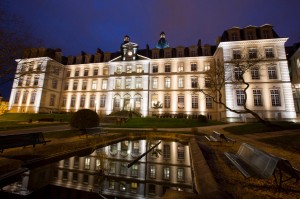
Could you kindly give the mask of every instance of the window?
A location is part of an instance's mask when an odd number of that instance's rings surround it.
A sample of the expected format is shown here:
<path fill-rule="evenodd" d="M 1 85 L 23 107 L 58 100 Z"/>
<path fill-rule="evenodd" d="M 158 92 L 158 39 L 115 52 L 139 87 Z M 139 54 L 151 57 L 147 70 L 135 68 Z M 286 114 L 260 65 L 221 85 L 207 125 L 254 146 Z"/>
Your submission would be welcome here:
<path fill-rule="evenodd" d="M 132 71 L 132 66 L 131 65 L 127 65 L 126 67 L 126 71 L 127 73 L 131 73 Z"/>
<path fill-rule="evenodd" d="M 126 190 L 126 182 L 124 181 L 120 181 L 120 191 L 125 192 Z"/>
<path fill-rule="evenodd" d="M 80 107 L 84 107 L 85 105 L 85 99 L 86 99 L 85 95 L 82 95 L 80 99 Z"/>
<path fill-rule="evenodd" d="M 198 78 L 196 77 L 192 77 L 191 80 L 191 88 L 197 88 L 198 86 Z"/>
<path fill-rule="evenodd" d="M 64 181 L 68 180 L 68 172 L 67 171 L 63 171 L 63 175 L 62 178 Z"/>
<path fill-rule="evenodd" d="M 131 185 L 131 192 L 133 193 L 137 193 L 138 185 L 138 183 L 134 182 L 132 182 Z"/>
<path fill-rule="evenodd" d="M 66 74 L 66 77 L 70 77 L 71 73 L 71 71 L 69 69 Z"/>
<path fill-rule="evenodd" d="M 204 70 L 206 71 L 210 70 L 210 63 L 209 62 L 205 62 L 204 65 Z"/>
<path fill-rule="evenodd" d="M 110 146 L 110 153 L 112 154 L 116 154 L 117 152 L 117 144 L 113 144 L 111 145 Z"/>
<path fill-rule="evenodd" d="M 198 108 L 198 96 L 194 95 L 192 97 L 192 108 Z"/>
<path fill-rule="evenodd" d="M 151 98 L 152 106 L 153 108 L 156 103 L 157 105 L 158 100 L 158 95 L 152 95 L 152 100 Z"/>
<path fill-rule="evenodd" d="M 74 96 L 71 97 L 71 102 L 70 106 L 73 107 L 75 107 L 76 97 Z"/>
<path fill-rule="evenodd" d="M 165 58 L 170 58 L 171 57 L 171 53 L 169 52 L 165 52 Z"/>
<path fill-rule="evenodd" d="M 139 77 L 135 79 L 135 88 L 137 89 L 141 89 L 142 87 L 142 78 Z"/>
<path fill-rule="evenodd" d="M 36 93 L 37 92 L 33 92 L 31 93 L 30 104 L 34 104 L 35 103 Z"/>
<path fill-rule="evenodd" d="M 190 57 L 195 57 L 196 55 L 196 51 L 195 50 L 191 50 L 190 55 L 192 56 Z"/>
<path fill-rule="evenodd" d="M 103 75 L 108 75 L 109 74 L 108 67 L 104 67 L 103 70 Z M 97 70 L 97 76 L 98 74 L 98 68 Z M 94 68 L 94 70 L 95 70 L 95 69 Z"/>
<path fill-rule="evenodd" d="M 236 90 L 237 104 L 237 106 L 243 106 L 244 105 L 245 95 L 243 90 Z"/>
<path fill-rule="evenodd" d="M 170 95 L 165 95 L 164 98 L 164 108 L 170 108 L 170 102 L 171 98 Z"/>
<path fill-rule="evenodd" d="M 170 159 L 170 145 L 165 145 L 167 144 L 163 145 L 163 157 L 166 159 Z"/>
<path fill-rule="evenodd" d="M 115 89 L 121 89 L 121 79 L 117 78 L 115 82 Z"/>
<path fill-rule="evenodd" d="M 101 95 L 100 98 L 100 107 L 105 107 L 106 100 L 106 96 L 105 95 Z"/>
<path fill-rule="evenodd" d="M 268 30 L 263 30 L 262 33 L 262 37 L 263 39 L 267 39 L 270 38 L 270 31 Z"/>
<path fill-rule="evenodd" d="M 235 49 L 234 51 L 233 49 L 233 59 L 241 59 L 241 51 L 239 49 Z"/>
<path fill-rule="evenodd" d="M 171 65 L 170 64 L 166 64 L 165 67 L 165 72 L 171 72 Z"/>
<path fill-rule="evenodd" d="M 120 108 L 120 99 L 121 98 L 118 97 L 114 98 L 114 108 Z"/>
<path fill-rule="evenodd" d="M 87 157 L 86 159 L 85 157 L 84 165 L 84 169 L 90 169 L 90 167 L 91 159 Z"/>
<path fill-rule="evenodd" d="M 156 194 L 156 188 L 155 184 L 149 184 L 149 194 L 154 195 Z"/>
<path fill-rule="evenodd" d="M 170 88 L 171 86 L 171 78 L 170 77 L 166 77 L 165 80 L 165 88 Z"/>
<path fill-rule="evenodd" d="M 236 67 L 235 66 L 234 71 L 235 80 L 241 80 L 242 78 L 242 74 L 243 72 L 240 67 Z"/>
<path fill-rule="evenodd" d="M 212 109 L 213 107 L 213 102 L 212 97 L 206 96 L 206 109 Z"/>
<path fill-rule="evenodd" d="M 152 68 L 152 72 L 154 73 L 158 73 L 158 66 L 157 65 L 153 65 Z"/>
<path fill-rule="evenodd" d="M 197 71 L 197 64 L 195 63 L 191 63 L 191 71 L 195 71 L 193 72 Z"/>
<path fill-rule="evenodd" d="M 62 101 L 62 107 L 65 107 L 66 105 L 67 100 L 66 96 L 63 96 Z"/>
<path fill-rule="evenodd" d="M 89 103 L 90 107 L 95 107 L 95 95 L 91 95 L 90 98 L 90 105 Z"/>
<path fill-rule="evenodd" d="M 135 109 L 140 109 L 141 107 L 141 97 L 140 96 L 136 96 L 135 99 Z"/>
<path fill-rule="evenodd" d="M 165 180 L 169 180 L 170 178 L 170 168 L 168 167 L 164 167 L 163 172 L 163 179 Z"/>
<path fill-rule="evenodd" d="M 108 189 L 112 189 L 111 190 L 115 189 L 115 181 L 113 180 L 109 180 L 109 185 Z"/>
<path fill-rule="evenodd" d="M 121 175 L 127 175 L 127 163 L 121 163 L 121 167 L 120 172 Z"/>
<path fill-rule="evenodd" d="M 253 94 L 254 104 L 256 106 L 262 106 L 262 95 L 261 90 L 253 90 Z"/>
<path fill-rule="evenodd" d="M 210 88 L 211 86 L 211 79 L 209 77 L 205 77 L 205 86 L 206 88 Z"/>
<path fill-rule="evenodd" d="M 254 33 L 252 31 L 248 31 L 247 34 L 247 39 L 250 40 L 254 39 Z"/>
<path fill-rule="evenodd" d="M 73 90 L 77 90 L 78 84 L 77 80 L 76 82 L 75 80 L 73 83 Z"/>
<path fill-rule="evenodd" d="M 73 168 L 78 168 L 79 166 L 79 157 L 74 157 L 74 161 Z"/>
<path fill-rule="evenodd" d="M 158 87 L 158 78 L 154 77 L 152 79 L 152 87 L 153 89 L 157 89 Z"/>
<path fill-rule="evenodd" d="M 69 167 L 69 161 L 70 163 L 69 159 L 65 159 L 64 162 L 64 167 Z"/>
<path fill-rule="evenodd" d="M 122 71 L 122 66 L 117 66 L 116 69 L 116 73 L 120 74 Z"/>
<path fill-rule="evenodd" d="M 83 184 L 89 184 L 89 175 L 84 174 L 83 177 Z"/>
<path fill-rule="evenodd" d="M 49 106 L 54 106 L 55 104 L 55 95 L 51 95 L 50 97 L 50 101 Z"/>
<path fill-rule="evenodd" d="M 69 82 L 65 82 L 64 86 L 64 90 L 68 90 L 69 84 Z"/>
<path fill-rule="evenodd" d="M 265 48 L 265 54 L 266 58 L 274 58 L 273 48 Z"/>
<path fill-rule="evenodd" d="M 178 55 L 176 56 L 180 57 L 183 57 L 183 52 L 182 51 L 178 51 Z"/>
<path fill-rule="evenodd" d="M 182 168 L 177 168 L 177 181 L 184 181 L 184 169 Z"/>
<path fill-rule="evenodd" d="M 17 104 L 19 101 L 20 95 L 20 91 L 16 92 L 16 93 L 14 101 L 14 104 Z"/>
<path fill-rule="evenodd" d="M 97 80 L 92 80 L 92 90 L 96 90 L 97 86 Z"/>
<path fill-rule="evenodd" d="M 28 92 L 25 92 L 23 93 L 22 104 L 26 104 L 27 100 Z"/>
<path fill-rule="evenodd" d="M 277 79 L 276 67 L 275 66 L 271 66 L 269 67 L 268 68 L 268 73 L 269 79 Z"/>
<path fill-rule="evenodd" d="M 178 72 L 183 72 L 184 70 L 184 64 L 183 63 L 179 63 L 178 68 Z"/>
<path fill-rule="evenodd" d="M 138 171 L 139 165 L 138 164 L 134 164 L 133 166 L 132 164 L 131 171 L 131 176 L 136 177 L 138 177 Z"/>
<path fill-rule="evenodd" d="M 132 143 L 132 154 L 138 155 L 139 153 L 139 143 L 140 142 L 136 141 Z"/>
<path fill-rule="evenodd" d="M 177 148 L 177 154 L 178 160 L 184 160 L 184 146 L 183 145 L 179 145 Z"/>
<path fill-rule="evenodd" d="M 73 173 L 73 180 L 72 181 L 74 182 L 78 182 L 78 173 Z"/>
<path fill-rule="evenodd" d="M 25 86 L 29 86 L 30 85 L 31 77 L 32 76 L 28 76 L 26 79 L 25 84 Z"/>
<path fill-rule="evenodd" d="M 271 92 L 271 98 L 272 106 L 281 106 L 280 98 L 280 94 L 278 89 L 273 89 L 269 91 Z"/>
<path fill-rule="evenodd" d="M 105 90 L 107 89 L 107 85 L 108 81 L 107 79 L 103 79 L 102 82 L 102 89 Z"/>
<path fill-rule="evenodd" d="M 58 80 L 54 79 L 52 81 L 52 88 L 55 89 L 57 88 L 57 81 Z"/>
<path fill-rule="evenodd" d="M 136 68 L 136 72 L 138 73 L 142 73 L 143 71 L 142 65 L 137 65 Z"/>
<path fill-rule="evenodd" d="M 178 77 L 178 88 L 183 88 L 184 86 L 184 77 Z"/>
<path fill-rule="evenodd" d="M 232 33 L 231 35 L 232 41 L 237 41 L 238 39 L 238 34 L 236 33 Z"/>
<path fill-rule="evenodd" d="M 76 77 L 79 76 L 79 69 L 76 69 L 75 72 L 74 76 Z"/>
<path fill-rule="evenodd" d="M 84 76 L 88 76 L 89 71 L 90 70 L 86 69 L 84 71 Z"/>
<path fill-rule="evenodd" d="M 84 80 L 82 83 L 82 90 L 86 90 L 87 88 L 87 81 Z"/>
<path fill-rule="evenodd" d="M 150 165 L 150 175 L 149 173 L 150 177 L 149 175 L 150 178 L 155 178 L 156 176 L 156 166 L 154 165 Z"/>
<path fill-rule="evenodd" d="M 40 76 L 36 75 L 34 77 L 34 86 L 37 86 L 38 85 L 39 77 Z M 56 88 L 56 87 L 55 86 L 55 88 Z"/>
<path fill-rule="evenodd" d="M 23 77 L 20 77 L 18 81 L 18 86 L 22 86 L 23 84 Z"/>
<path fill-rule="evenodd" d="M 257 49 L 253 48 L 250 48 L 248 54 L 249 52 L 249 59 L 253 59 L 257 58 Z"/>
<path fill-rule="evenodd" d="M 260 79 L 259 68 L 257 67 L 252 67 L 251 69 L 251 73 L 252 79 Z"/>
<path fill-rule="evenodd" d="M 98 68 L 94 68 L 93 71 L 93 75 L 96 76 L 98 75 Z M 104 73 L 103 75 L 105 75 Z"/>
<path fill-rule="evenodd" d="M 184 108 L 184 96 L 178 96 L 178 108 Z"/>

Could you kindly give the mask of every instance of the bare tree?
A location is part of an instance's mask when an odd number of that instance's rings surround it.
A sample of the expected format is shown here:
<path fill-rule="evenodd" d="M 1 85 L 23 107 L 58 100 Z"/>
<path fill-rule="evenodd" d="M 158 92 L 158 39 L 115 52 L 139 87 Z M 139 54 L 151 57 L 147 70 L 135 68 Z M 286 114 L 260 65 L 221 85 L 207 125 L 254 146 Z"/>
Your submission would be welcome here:
<path fill-rule="evenodd" d="M 239 59 L 234 59 L 228 62 L 224 63 L 219 60 L 213 65 L 205 72 L 205 87 L 200 89 L 200 92 L 206 96 L 211 98 L 213 102 L 222 105 L 225 109 L 238 114 L 250 114 L 260 122 L 265 124 L 270 122 L 263 119 L 260 115 L 250 108 L 248 107 L 247 102 L 248 98 L 247 91 L 250 87 L 250 83 L 246 76 L 251 74 L 251 73 L 259 71 L 260 65 L 265 62 L 263 58 L 256 58 L 242 57 L 237 58 Z M 225 98 L 224 87 L 229 84 L 233 85 L 241 90 L 240 97 L 240 107 L 236 108 L 228 106 L 225 102 Z"/>

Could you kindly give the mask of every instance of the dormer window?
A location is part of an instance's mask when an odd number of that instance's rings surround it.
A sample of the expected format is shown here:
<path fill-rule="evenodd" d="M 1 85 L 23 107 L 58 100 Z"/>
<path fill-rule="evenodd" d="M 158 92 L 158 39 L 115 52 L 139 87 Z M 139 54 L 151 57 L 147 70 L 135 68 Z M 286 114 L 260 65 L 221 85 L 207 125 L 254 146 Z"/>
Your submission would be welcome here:
<path fill-rule="evenodd" d="M 262 38 L 265 39 L 269 39 L 271 37 L 270 34 L 270 30 L 263 30 L 262 33 Z"/>
<path fill-rule="evenodd" d="M 239 40 L 238 35 L 237 33 L 232 33 L 231 35 L 232 41 L 236 41 Z"/>

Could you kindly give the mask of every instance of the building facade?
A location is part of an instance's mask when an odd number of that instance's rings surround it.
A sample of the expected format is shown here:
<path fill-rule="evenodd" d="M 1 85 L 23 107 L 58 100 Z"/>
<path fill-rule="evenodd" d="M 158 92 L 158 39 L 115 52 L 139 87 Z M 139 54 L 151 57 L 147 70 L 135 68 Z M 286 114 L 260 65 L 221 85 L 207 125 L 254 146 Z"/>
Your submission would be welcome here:
<path fill-rule="evenodd" d="M 122 110 L 134 111 L 138 112 L 143 116 L 153 116 L 157 115 L 169 117 L 182 117 L 193 118 L 204 115 L 212 119 L 219 119 L 231 121 L 238 121 L 252 119 L 251 115 L 236 114 L 226 110 L 224 107 L 213 102 L 212 98 L 202 94 L 199 90 L 209 88 L 205 72 L 221 60 L 224 65 L 224 77 L 234 75 L 232 60 L 244 56 L 248 59 L 263 58 L 261 64 L 254 72 L 250 71 L 245 75 L 245 79 L 249 81 L 250 87 L 247 91 L 248 100 L 247 105 L 265 119 L 292 120 L 296 118 L 291 84 L 288 71 L 288 64 L 285 54 L 284 44 L 288 38 L 281 38 L 276 34 L 271 25 L 264 25 L 260 27 L 249 26 L 243 29 L 235 27 L 225 31 L 218 41 L 217 46 L 206 45 L 202 46 L 200 39 L 197 45 L 186 47 L 180 46 L 172 49 L 166 39 L 165 33 L 161 33 L 158 43 L 154 49 L 147 48 L 140 50 L 138 44 L 131 42 L 129 36 L 125 36 L 118 53 L 104 53 L 99 48 L 93 56 L 83 52 L 77 56 L 63 57 L 59 50 L 33 49 L 26 51 L 24 59 L 18 60 L 17 76 L 21 76 L 14 81 L 8 109 L 12 112 L 73 112 L 85 108 L 95 110 L 98 114 L 105 115 Z M 230 108 L 238 110 L 242 108 L 240 102 L 243 97 L 239 92 L 240 88 L 232 81 L 228 80 L 223 88 L 225 104 Z M 29 71 L 37 71 L 33 74 Z"/>

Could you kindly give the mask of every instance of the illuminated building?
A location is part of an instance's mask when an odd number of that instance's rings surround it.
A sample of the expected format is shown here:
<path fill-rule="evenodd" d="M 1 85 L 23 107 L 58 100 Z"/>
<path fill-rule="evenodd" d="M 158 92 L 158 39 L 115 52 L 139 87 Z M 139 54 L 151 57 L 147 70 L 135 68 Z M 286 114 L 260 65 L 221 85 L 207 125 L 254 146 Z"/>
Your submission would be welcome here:
<path fill-rule="evenodd" d="M 241 56 L 246 56 L 250 59 L 260 57 L 264 58 L 257 70 L 245 74 L 250 83 L 247 106 L 266 119 L 295 120 L 296 116 L 284 45 L 288 38 L 281 38 L 276 34 L 271 25 L 264 25 L 260 27 L 250 26 L 243 29 L 235 27 L 225 31 L 219 39 L 217 46 L 206 45 L 202 46 L 200 41 L 195 46 L 171 48 L 166 39 L 166 35 L 162 32 L 158 43 L 154 49 L 147 48 L 140 50 L 138 44 L 131 42 L 129 36 L 125 36 L 119 52 L 113 53 L 102 52 L 99 48 L 93 56 L 82 52 L 79 56 L 63 57 L 59 50 L 34 49 L 28 50 L 25 54 L 26 58 L 18 60 L 17 76 L 22 69 L 26 71 L 38 69 L 42 73 L 27 75 L 14 81 L 8 109 L 12 112 L 73 112 L 85 108 L 91 109 L 102 115 L 107 115 L 115 111 L 124 110 L 140 112 L 142 116 L 182 117 L 195 118 L 202 114 L 212 119 L 219 119 L 231 121 L 244 121 L 248 119 L 253 119 L 251 115 L 236 114 L 226 110 L 221 106 L 212 102 L 212 99 L 199 92 L 199 89 L 207 89 L 207 84 L 204 73 L 220 59 L 226 68 L 224 76 L 230 74 L 234 76 L 233 66 L 230 61 Z M 237 87 L 229 80 L 224 88 L 226 106 L 238 110 L 242 108 L 241 103 L 242 95 L 238 91 L 242 88 Z"/>

